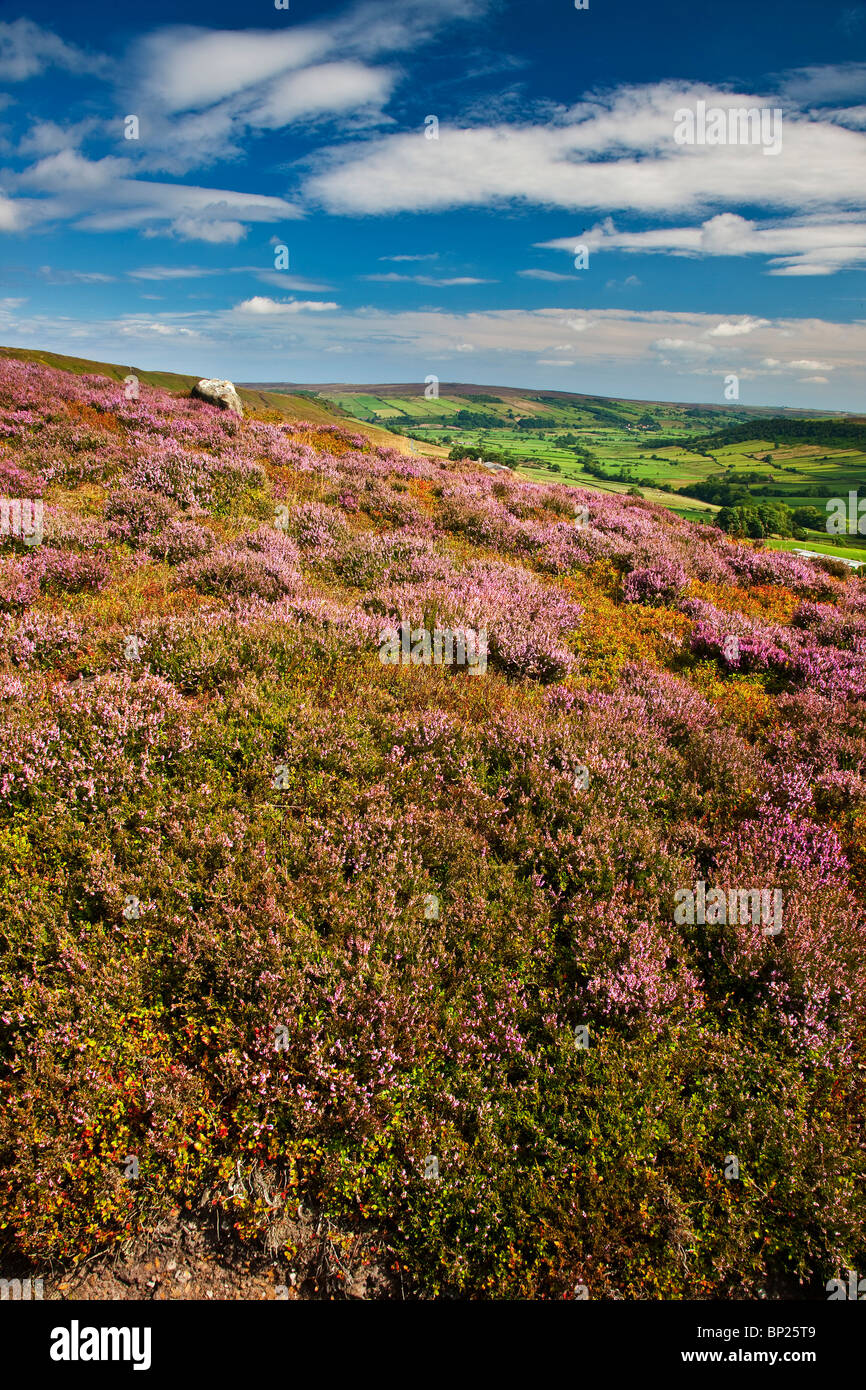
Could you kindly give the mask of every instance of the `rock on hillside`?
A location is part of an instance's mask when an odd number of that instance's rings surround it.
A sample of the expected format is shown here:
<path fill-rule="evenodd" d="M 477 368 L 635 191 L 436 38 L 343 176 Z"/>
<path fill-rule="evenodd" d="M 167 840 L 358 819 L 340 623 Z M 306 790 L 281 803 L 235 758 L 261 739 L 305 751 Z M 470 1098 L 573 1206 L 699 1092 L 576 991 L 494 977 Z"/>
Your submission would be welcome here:
<path fill-rule="evenodd" d="M 235 386 L 231 381 L 220 379 L 205 379 L 199 381 L 192 389 L 191 395 L 231 411 L 243 418 L 243 407 Z"/>

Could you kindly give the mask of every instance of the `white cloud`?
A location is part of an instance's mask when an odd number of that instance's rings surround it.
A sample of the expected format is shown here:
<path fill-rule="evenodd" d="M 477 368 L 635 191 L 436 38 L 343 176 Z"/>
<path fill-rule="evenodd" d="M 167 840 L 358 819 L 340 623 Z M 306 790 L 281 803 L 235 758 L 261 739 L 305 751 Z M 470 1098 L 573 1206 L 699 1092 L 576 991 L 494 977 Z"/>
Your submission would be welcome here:
<path fill-rule="evenodd" d="M 699 355 L 711 353 L 712 349 L 707 344 L 691 339 L 664 337 L 654 341 L 650 346 L 663 352 L 684 353 L 690 355 Z"/>
<path fill-rule="evenodd" d="M 281 78 L 270 86 L 265 95 L 250 110 L 247 117 L 250 125 L 265 128 L 280 128 L 293 122 L 330 112 L 334 114 L 351 110 L 359 111 L 367 107 L 380 107 L 390 95 L 397 80 L 397 73 L 386 69 L 372 69 L 356 62 L 335 62 L 311 67 Z"/>
<path fill-rule="evenodd" d="M 23 81 L 39 75 L 51 67 L 57 67 L 78 74 L 99 71 L 105 66 L 106 59 L 97 55 L 90 55 L 25 17 L 11 22 L 0 22 L 0 78 L 9 81 Z"/>
<path fill-rule="evenodd" d="M 235 243 L 245 235 L 247 223 L 274 222 L 301 217 L 300 211 L 282 198 L 126 177 L 131 165 L 129 159 L 111 156 L 94 161 L 69 148 L 38 161 L 19 177 L 19 186 L 47 196 L 19 202 L 8 214 L 14 230 L 25 222 L 30 225 L 62 219 L 88 231 L 114 231 L 137 228 L 148 234 L 160 233 L 214 244 Z M 0 229 L 4 226 L 0 202 Z"/>
<path fill-rule="evenodd" d="M 768 275 L 776 277 L 788 276 L 793 277 L 815 277 L 828 276 L 836 273 L 841 267 L 812 259 L 808 261 L 793 261 L 789 263 L 778 263 L 767 271 Z"/>
<path fill-rule="evenodd" d="M 180 171 L 241 154 L 241 140 L 249 130 L 277 129 L 290 124 L 325 117 L 382 120 L 382 109 L 400 75 L 392 69 L 373 65 L 375 60 L 394 53 L 414 51 L 445 24 L 483 14 L 490 0 L 402 0 L 398 8 L 387 0 L 368 0 L 341 14 L 279 29 L 230 31 L 178 26 L 160 29 L 141 40 L 135 48 L 130 86 L 139 105 L 148 111 L 148 152 L 143 156 L 153 169 Z"/>
<path fill-rule="evenodd" d="M 753 332 L 757 329 L 768 325 L 769 320 L 746 316 L 738 321 L 722 321 L 708 332 L 708 337 L 733 337 L 745 335 Z"/>
<path fill-rule="evenodd" d="M 310 312 L 333 311 L 339 308 L 338 303 L 319 301 L 297 301 L 291 300 L 277 301 L 264 296 L 255 296 L 236 305 L 236 311 L 256 315 L 282 315 Z"/>
<path fill-rule="evenodd" d="M 26 222 L 24 205 L 20 202 L 8 198 L 0 193 L 0 231 L 13 232 L 20 230 Z"/>
<path fill-rule="evenodd" d="M 58 153 L 63 150 L 76 148 L 90 135 L 99 128 L 99 122 L 92 118 L 88 118 L 64 127 L 51 120 L 36 121 L 23 136 L 18 147 L 18 153 L 27 156 L 41 156 Z"/>
<path fill-rule="evenodd" d="M 407 282 L 421 284 L 427 286 L 440 286 L 445 287 L 487 284 L 497 282 L 475 277 L 436 277 L 421 275 L 406 275 L 394 272 L 371 274 L 359 277 L 366 281 L 384 283 Z"/>
<path fill-rule="evenodd" d="M 132 165 L 128 158 L 108 156 L 98 160 L 89 160 L 73 149 L 65 148 L 43 158 L 20 175 L 21 186 L 49 193 L 59 193 L 72 192 L 78 195 L 103 189 L 121 179 L 131 171 Z"/>
<path fill-rule="evenodd" d="M 591 252 L 608 250 L 648 254 L 668 254 L 693 257 L 762 255 L 767 258 L 768 275 L 820 275 L 866 263 L 866 225 L 860 215 L 841 208 L 830 218 L 820 214 L 761 224 L 732 213 L 719 214 L 698 225 L 654 228 L 649 230 L 618 232 L 611 217 L 580 233 L 539 244 L 572 255 L 576 241 L 582 241 Z"/>
<path fill-rule="evenodd" d="M 121 325 L 119 331 L 126 336 L 143 336 L 152 334 L 161 337 L 186 337 L 195 338 L 199 336 L 196 331 L 176 324 L 137 320 L 128 320 Z"/>
<path fill-rule="evenodd" d="M 574 277 L 569 275 L 564 274 L 543 269 L 537 269 L 533 268 L 518 271 L 517 273 L 520 277 L 533 279 L 548 282 L 573 282 Z"/>
<path fill-rule="evenodd" d="M 540 124 L 475 126 L 466 130 L 440 123 L 438 141 L 425 140 L 422 132 L 387 134 L 324 152 L 319 169 L 307 180 L 306 193 L 334 213 L 389 215 L 403 211 L 433 211 L 480 205 L 525 204 L 576 209 L 622 209 L 669 218 L 672 209 L 695 211 L 735 202 L 795 211 L 856 205 L 866 200 L 866 135 L 796 113 L 785 112 L 783 150 L 770 160 L 759 145 L 678 145 L 673 138 L 675 110 L 701 99 L 727 109 L 769 104 L 762 94 L 725 92 L 696 84 L 687 86 L 665 82 L 584 101 L 556 121 Z"/>
<path fill-rule="evenodd" d="M 216 219 L 192 216 L 182 216 L 175 219 L 170 226 L 173 233 L 183 240 L 198 240 L 211 244 L 235 244 L 245 236 L 247 230 L 243 223 L 236 220 Z"/>
<path fill-rule="evenodd" d="M 330 49 L 328 31 L 323 27 L 290 28 L 284 31 L 234 31 L 197 29 L 190 26 L 178 26 L 160 30 L 142 39 L 136 54 L 136 62 L 142 74 L 142 86 L 164 111 L 177 113 L 207 107 L 291 70 L 298 69 L 323 57 Z"/>

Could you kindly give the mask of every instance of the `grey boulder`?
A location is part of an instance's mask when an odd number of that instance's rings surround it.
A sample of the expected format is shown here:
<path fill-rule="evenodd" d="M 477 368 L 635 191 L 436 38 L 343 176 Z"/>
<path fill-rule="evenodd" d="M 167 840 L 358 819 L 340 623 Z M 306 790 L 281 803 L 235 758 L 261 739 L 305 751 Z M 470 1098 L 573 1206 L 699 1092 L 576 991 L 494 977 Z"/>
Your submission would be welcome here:
<path fill-rule="evenodd" d="M 192 389 L 191 395 L 223 408 L 243 417 L 243 406 L 233 383 L 229 380 L 213 379 L 202 379 Z"/>

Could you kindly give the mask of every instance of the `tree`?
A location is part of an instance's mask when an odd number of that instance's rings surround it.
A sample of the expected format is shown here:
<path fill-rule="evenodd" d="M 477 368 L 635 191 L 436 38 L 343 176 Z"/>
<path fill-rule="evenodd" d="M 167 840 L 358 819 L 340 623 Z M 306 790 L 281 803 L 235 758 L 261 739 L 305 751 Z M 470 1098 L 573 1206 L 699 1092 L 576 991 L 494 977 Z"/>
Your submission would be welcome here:
<path fill-rule="evenodd" d="M 764 535 L 777 534 L 784 536 L 790 536 L 792 527 L 792 518 L 790 509 L 783 503 L 761 503 L 756 509 L 764 530 Z"/>
<path fill-rule="evenodd" d="M 716 526 L 732 535 L 743 536 L 755 539 L 761 539 L 765 534 L 764 524 L 759 514 L 755 509 L 739 505 L 732 507 L 722 507 L 718 513 L 715 520 Z"/>

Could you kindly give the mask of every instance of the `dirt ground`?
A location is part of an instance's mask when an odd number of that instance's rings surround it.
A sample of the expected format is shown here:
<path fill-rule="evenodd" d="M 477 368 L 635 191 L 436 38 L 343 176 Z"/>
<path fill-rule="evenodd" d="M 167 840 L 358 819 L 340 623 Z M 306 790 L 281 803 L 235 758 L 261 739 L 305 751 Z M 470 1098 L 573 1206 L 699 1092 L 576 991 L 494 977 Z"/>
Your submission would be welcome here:
<path fill-rule="evenodd" d="M 277 1235 L 281 1248 L 291 1242 L 298 1250 L 290 1267 L 284 1259 L 239 1243 L 232 1235 L 179 1212 L 134 1249 L 91 1259 L 70 1271 L 43 1271 L 45 1300 L 189 1300 L 399 1300 L 406 1295 L 393 1256 L 381 1251 L 373 1236 L 342 1233 L 324 1219 L 305 1212 L 296 1219 L 284 1218 Z M 25 1271 L 34 1277 L 40 1271 Z"/>

